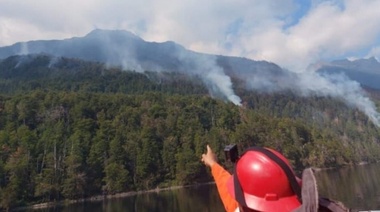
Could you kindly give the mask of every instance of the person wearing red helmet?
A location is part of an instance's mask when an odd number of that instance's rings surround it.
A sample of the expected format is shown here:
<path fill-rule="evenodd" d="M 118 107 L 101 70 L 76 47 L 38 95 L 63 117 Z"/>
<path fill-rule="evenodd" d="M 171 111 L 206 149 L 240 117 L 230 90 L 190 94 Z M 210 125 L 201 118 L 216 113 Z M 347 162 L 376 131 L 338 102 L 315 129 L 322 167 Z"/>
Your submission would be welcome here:
<path fill-rule="evenodd" d="M 297 212 L 312 212 L 323 211 L 330 212 L 347 212 L 351 210 L 341 203 L 324 197 L 319 197 L 316 182 L 312 168 L 305 169 L 302 174 L 302 181 L 296 177 L 287 159 L 280 153 L 270 148 L 252 147 L 246 150 L 235 163 L 233 176 L 217 163 L 217 158 L 211 149 L 207 144 L 207 153 L 202 155 L 201 159 L 204 164 L 210 167 L 220 196 L 224 206 L 227 212 L 238 212 L 265 211 L 286 212 L 290 211 Z"/>
<path fill-rule="evenodd" d="M 217 163 L 217 158 L 211 149 L 207 144 L 207 153 L 202 155 L 202 160 L 206 165 L 210 167 L 220 196 L 224 206 L 227 212 L 240 211 L 285 211 L 292 211 L 301 206 L 300 197 L 300 180 L 296 178 L 286 158 L 275 150 L 267 148 L 250 148 L 245 151 L 235 165 L 233 176 Z"/>

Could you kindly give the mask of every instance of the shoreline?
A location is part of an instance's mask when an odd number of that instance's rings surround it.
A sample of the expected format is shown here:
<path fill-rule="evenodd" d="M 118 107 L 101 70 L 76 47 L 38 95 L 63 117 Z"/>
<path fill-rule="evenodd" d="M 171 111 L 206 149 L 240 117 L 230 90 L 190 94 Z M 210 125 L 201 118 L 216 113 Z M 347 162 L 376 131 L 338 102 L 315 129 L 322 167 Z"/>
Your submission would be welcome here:
<path fill-rule="evenodd" d="M 111 194 L 97 195 L 85 198 L 83 198 L 75 200 L 64 200 L 34 204 L 27 206 L 13 208 L 12 211 L 16 211 L 33 210 L 49 208 L 59 206 L 64 206 L 78 203 L 91 202 L 103 201 L 105 200 L 121 198 L 138 195 L 142 194 L 153 193 L 158 193 L 164 191 L 174 190 L 184 188 L 200 186 L 215 184 L 214 182 L 208 182 L 206 183 L 202 183 L 191 185 L 183 185 L 173 186 L 161 188 L 157 187 L 158 188 L 153 189 L 138 191 L 120 192 L 122 193 Z"/>
<path fill-rule="evenodd" d="M 138 191 L 131 191 L 112 194 L 96 195 L 84 198 L 73 200 L 64 199 L 64 200 L 50 202 L 46 202 L 28 205 L 28 206 L 17 207 L 12 209 L 12 211 L 19 211 L 32 210 L 43 209 L 60 206 L 65 206 L 73 204 L 88 202 L 92 202 L 103 201 L 113 199 L 128 197 L 142 194 L 153 193 L 158 193 L 164 191 L 174 190 L 184 188 L 201 186 L 215 184 L 215 182 L 211 182 L 201 183 L 189 185 L 182 185 L 166 187 L 159 188 L 159 187 L 153 189 Z M 359 166 L 371 164 L 370 162 L 363 161 L 356 164 L 346 164 L 340 167 L 326 167 L 322 168 L 318 167 L 313 167 L 314 172 L 318 172 L 331 169 L 335 169 L 344 167 L 348 167 L 356 165 Z M 378 163 L 379 161 L 374 162 Z"/>

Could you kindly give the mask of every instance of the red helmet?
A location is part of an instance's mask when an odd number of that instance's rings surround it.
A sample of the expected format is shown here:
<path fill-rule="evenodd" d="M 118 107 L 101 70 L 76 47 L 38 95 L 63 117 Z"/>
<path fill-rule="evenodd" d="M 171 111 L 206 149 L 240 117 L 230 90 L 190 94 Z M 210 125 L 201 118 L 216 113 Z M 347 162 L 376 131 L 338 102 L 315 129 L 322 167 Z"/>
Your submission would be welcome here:
<path fill-rule="evenodd" d="M 291 211 L 297 208 L 301 205 L 295 190 L 292 186 L 289 177 L 284 169 L 288 169 L 288 174 L 292 175 L 294 181 L 299 189 L 300 180 L 296 178 L 287 159 L 277 151 L 267 148 L 251 148 L 246 151 L 237 162 L 235 165 L 235 172 L 226 183 L 230 194 L 242 205 L 242 201 L 237 198 L 236 187 L 241 187 L 241 195 L 244 203 L 243 206 L 260 211 L 274 211 L 278 212 L 285 211 Z M 274 161 L 273 158 L 277 158 L 283 166 L 288 166 L 282 168 L 279 163 Z M 257 149 L 262 150 L 264 151 L 257 151 Z M 271 155 L 275 155 L 276 156 L 268 157 Z"/>

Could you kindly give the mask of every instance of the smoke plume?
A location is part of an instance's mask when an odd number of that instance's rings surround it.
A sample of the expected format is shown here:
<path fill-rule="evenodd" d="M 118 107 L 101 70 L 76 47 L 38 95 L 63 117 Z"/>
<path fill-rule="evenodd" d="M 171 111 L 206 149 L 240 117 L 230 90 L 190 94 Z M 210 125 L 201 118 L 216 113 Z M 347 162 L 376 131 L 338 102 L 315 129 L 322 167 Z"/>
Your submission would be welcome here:
<path fill-rule="evenodd" d="M 172 42 L 157 43 L 145 41 L 133 34 L 126 31 L 119 31 L 95 30 L 83 38 L 74 38 L 48 44 L 43 42 L 25 43 L 21 43 L 18 47 L 19 54 L 38 53 L 44 53 L 58 57 L 77 57 L 81 59 L 108 63 L 113 66 L 118 65 L 126 69 L 139 72 L 150 71 L 175 71 L 199 77 L 207 87 L 211 96 L 229 101 L 236 105 L 241 105 L 241 98 L 235 94 L 230 76 L 238 78 L 246 82 L 248 88 L 264 92 L 277 92 L 285 90 L 292 90 L 303 96 L 313 95 L 334 97 L 342 99 L 349 105 L 357 108 L 368 116 L 373 123 L 380 127 L 380 117 L 375 105 L 357 82 L 351 80 L 343 74 L 327 75 L 321 75 L 314 71 L 294 72 L 283 69 L 272 63 L 253 61 L 245 59 L 230 58 L 198 53 L 190 51 L 179 45 Z M 51 61 L 52 65 L 57 61 Z M 25 61 L 20 60 L 20 64 Z M 57 46 L 49 46 L 55 44 Z"/>
<path fill-rule="evenodd" d="M 329 96 L 342 99 L 350 106 L 352 106 L 358 109 L 367 115 L 372 122 L 377 126 L 380 127 L 380 115 L 377 111 L 374 103 L 367 95 L 358 82 L 351 80 L 344 74 L 320 75 L 315 72 L 310 73 L 306 73 L 300 74 L 297 86 L 303 95 L 309 95 L 312 93 L 321 96 Z"/>
<path fill-rule="evenodd" d="M 232 88 L 232 82 L 230 77 L 224 73 L 223 69 L 216 64 L 216 56 L 207 55 L 199 54 L 191 52 L 180 51 L 178 55 L 178 60 L 183 64 L 182 69 L 184 72 L 201 77 L 201 78 L 209 90 L 209 91 L 212 96 L 219 97 L 226 99 L 236 105 L 241 105 L 241 98 L 235 94 Z"/>

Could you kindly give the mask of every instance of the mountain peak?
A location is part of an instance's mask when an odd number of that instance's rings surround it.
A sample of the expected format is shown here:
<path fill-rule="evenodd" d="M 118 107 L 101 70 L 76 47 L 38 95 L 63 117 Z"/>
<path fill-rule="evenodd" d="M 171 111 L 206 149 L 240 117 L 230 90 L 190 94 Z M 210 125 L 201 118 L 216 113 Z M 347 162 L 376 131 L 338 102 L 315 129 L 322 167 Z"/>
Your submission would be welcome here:
<path fill-rule="evenodd" d="M 379 83 L 380 75 L 380 64 L 378 60 L 374 57 L 364 58 L 353 60 L 344 59 L 342 60 L 336 60 L 329 63 L 326 63 L 320 66 L 317 71 L 323 73 L 327 73 L 331 74 L 338 73 L 343 73 L 353 80 L 354 80 L 365 86 L 377 89 L 380 89 Z"/>
<path fill-rule="evenodd" d="M 375 64 L 379 64 L 379 62 L 376 58 L 372 56 L 372 57 L 365 59 L 365 58 L 363 59 L 359 59 L 352 62 L 356 63 L 360 63 L 373 64 L 371 65 Z"/>
<path fill-rule="evenodd" d="M 85 37 L 90 38 L 102 38 L 102 39 L 107 37 L 112 38 L 119 38 L 123 39 L 127 38 L 139 40 L 143 40 L 140 37 L 129 31 L 123 30 L 112 30 L 98 29 L 94 29 L 94 30 L 88 33 Z"/>

